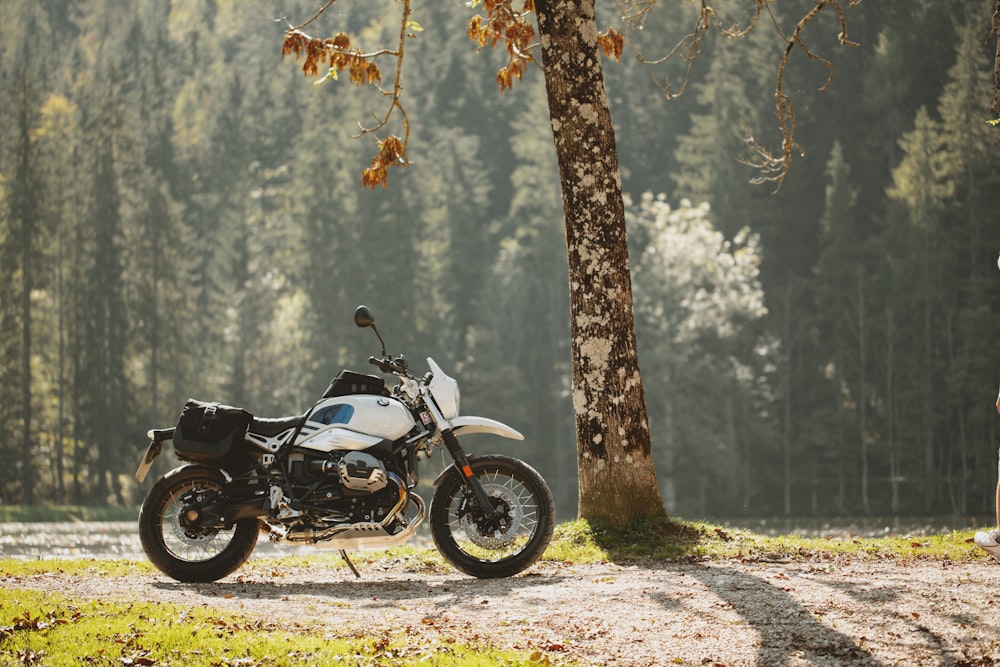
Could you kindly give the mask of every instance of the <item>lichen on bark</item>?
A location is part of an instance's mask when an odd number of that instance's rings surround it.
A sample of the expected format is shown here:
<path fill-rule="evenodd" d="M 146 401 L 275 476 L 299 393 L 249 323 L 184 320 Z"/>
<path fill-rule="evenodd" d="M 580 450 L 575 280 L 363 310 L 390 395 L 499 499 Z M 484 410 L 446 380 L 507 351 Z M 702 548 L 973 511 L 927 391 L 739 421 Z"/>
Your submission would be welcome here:
<path fill-rule="evenodd" d="M 570 278 L 571 344 L 573 363 L 573 399 L 576 417 L 581 517 L 623 524 L 639 517 L 665 515 L 652 458 L 647 415 L 636 350 L 623 200 L 613 127 L 597 49 L 597 33 L 592 0 L 536 0 L 542 48 L 542 59 L 563 197 Z"/>

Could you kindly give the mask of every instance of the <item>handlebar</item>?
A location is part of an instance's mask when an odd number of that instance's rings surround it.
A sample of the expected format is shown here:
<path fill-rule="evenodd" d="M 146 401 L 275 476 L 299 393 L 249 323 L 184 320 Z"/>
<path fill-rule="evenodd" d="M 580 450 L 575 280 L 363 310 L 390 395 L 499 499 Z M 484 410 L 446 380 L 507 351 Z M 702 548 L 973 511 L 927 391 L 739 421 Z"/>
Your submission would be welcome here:
<path fill-rule="evenodd" d="M 382 372 L 405 375 L 408 369 L 408 365 L 406 359 L 401 355 L 395 358 L 391 357 L 369 357 L 369 363 L 379 368 Z"/>

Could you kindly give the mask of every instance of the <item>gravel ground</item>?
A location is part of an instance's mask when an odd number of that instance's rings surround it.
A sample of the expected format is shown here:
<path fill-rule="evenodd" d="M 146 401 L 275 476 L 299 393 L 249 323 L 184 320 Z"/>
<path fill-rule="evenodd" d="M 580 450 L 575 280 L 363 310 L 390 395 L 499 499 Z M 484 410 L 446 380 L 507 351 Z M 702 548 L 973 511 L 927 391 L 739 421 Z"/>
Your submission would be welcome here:
<path fill-rule="evenodd" d="M 118 577 L 51 574 L 17 577 L 0 575 L 3 587 L 59 590 L 66 595 L 119 600 L 144 599 L 225 610 L 275 621 L 291 621 L 340 634 L 367 635 L 401 629 L 473 643 L 543 652 L 553 662 L 572 660 L 599 665 L 1000 665 L 1000 563 L 983 559 L 970 562 L 874 560 L 845 557 L 817 562 L 746 562 L 733 560 L 641 565 L 540 563 L 517 578 L 478 581 L 448 569 L 401 561 L 359 562 L 363 578 L 355 579 L 348 570 L 315 561 L 270 565 L 252 564 L 215 584 L 181 584 L 159 574 Z"/>

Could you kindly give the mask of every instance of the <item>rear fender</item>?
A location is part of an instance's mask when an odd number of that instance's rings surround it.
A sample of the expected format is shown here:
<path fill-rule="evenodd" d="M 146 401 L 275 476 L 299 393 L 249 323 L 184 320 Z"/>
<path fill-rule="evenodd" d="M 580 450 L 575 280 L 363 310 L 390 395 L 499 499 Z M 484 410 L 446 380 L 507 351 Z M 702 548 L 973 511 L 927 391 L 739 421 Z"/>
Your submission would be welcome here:
<path fill-rule="evenodd" d="M 224 478 L 226 483 L 231 482 L 233 478 L 227 471 L 219 467 L 195 463 L 185 463 L 171 470 L 164 475 L 163 479 L 171 477 L 185 470 L 197 468 L 221 474 Z"/>

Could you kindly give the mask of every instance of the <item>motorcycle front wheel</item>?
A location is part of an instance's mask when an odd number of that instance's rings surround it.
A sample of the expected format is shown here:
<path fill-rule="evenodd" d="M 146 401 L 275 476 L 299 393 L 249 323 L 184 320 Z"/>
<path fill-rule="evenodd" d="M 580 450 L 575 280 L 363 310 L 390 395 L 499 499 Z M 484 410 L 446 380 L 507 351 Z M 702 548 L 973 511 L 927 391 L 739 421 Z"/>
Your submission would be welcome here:
<path fill-rule="evenodd" d="M 224 488 L 225 480 L 220 472 L 207 468 L 189 467 L 176 470 L 162 478 L 155 484 L 143 502 L 139 516 L 139 529 L 141 544 L 148 558 L 159 570 L 176 580 L 184 582 L 208 582 L 215 581 L 231 573 L 248 559 L 256 544 L 259 532 L 258 519 L 245 519 L 238 521 L 228 530 L 198 526 L 196 520 L 199 505 Z"/>
<path fill-rule="evenodd" d="M 461 572 L 480 578 L 499 578 L 513 576 L 539 560 L 552 537 L 555 519 L 554 499 L 544 479 L 530 466 L 519 460 L 504 456 L 491 455 L 474 458 L 470 463 L 474 475 L 481 485 L 495 512 L 493 518 L 484 512 L 475 494 L 464 485 L 462 475 L 454 466 L 441 481 L 433 496 L 430 512 L 430 524 L 433 541 L 444 558 Z"/>

